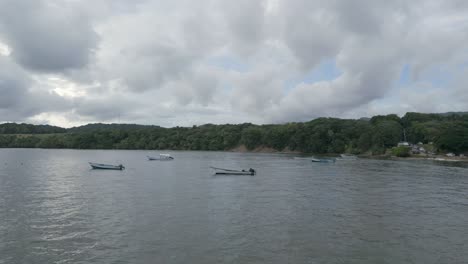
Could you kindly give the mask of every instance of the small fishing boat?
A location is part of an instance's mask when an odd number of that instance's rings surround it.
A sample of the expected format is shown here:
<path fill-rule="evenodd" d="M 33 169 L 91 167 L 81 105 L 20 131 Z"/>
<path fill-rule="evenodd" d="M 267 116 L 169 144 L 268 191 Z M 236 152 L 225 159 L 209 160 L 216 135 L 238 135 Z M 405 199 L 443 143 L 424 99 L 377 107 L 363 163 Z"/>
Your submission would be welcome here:
<path fill-rule="evenodd" d="M 98 169 L 115 170 L 122 170 L 126 168 L 121 164 L 117 165 L 102 164 L 89 162 L 89 163 L 93 170 L 94 169 Z"/>
<path fill-rule="evenodd" d="M 324 158 L 319 158 L 321 159 L 316 158 L 312 158 L 311 161 L 314 162 L 330 163 L 333 163 L 337 160 L 333 158 L 332 159 Z"/>
<path fill-rule="evenodd" d="M 175 159 L 169 154 L 159 154 L 159 157 L 155 157 L 147 156 L 148 160 L 151 161 L 158 160 L 163 161 L 167 161 Z"/>
<path fill-rule="evenodd" d="M 341 159 L 346 160 L 356 160 L 357 158 L 357 156 L 356 155 L 348 154 L 341 154 L 340 157 L 341 155 Z"/>
<path fill-rule="evenodd" d="M 248 170 L 237 170 L 221 168 L 213 167 L 209 167 L 211 168 L 215 171 L 215 175 L 250 175 L 252 176 L 256 174 L 256 172 L 255 170 L 251 168 Z"/>

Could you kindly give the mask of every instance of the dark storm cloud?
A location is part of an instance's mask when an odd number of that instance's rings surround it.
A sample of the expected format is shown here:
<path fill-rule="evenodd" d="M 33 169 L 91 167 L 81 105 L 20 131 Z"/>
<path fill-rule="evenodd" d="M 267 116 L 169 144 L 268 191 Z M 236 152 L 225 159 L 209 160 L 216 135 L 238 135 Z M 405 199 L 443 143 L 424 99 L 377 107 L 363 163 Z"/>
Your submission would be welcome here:
<path fill-rule="evenodd" d="M 127 85 L 129 90 L 140 91 L 151 89 L 157 89 L 161 87 L 163 83 L 168 81 L 177 80 L 183 77 L 183 74 L 189 70 L 193 61 L 193 56 L 196 56 L 177 46 L 176 45 L 156 43 L 150 46 L 141 47 L 137 50 L 123 50 L 122 55 L 130 59 L 131 64 L 127 64 L 127 59 L 122 66 L 120 76 L 124 76 Z"/>
<path fill-rule="evenodd" d="M 29 77 L 28 73 L 23 70 L 8 57 L 0 55 L 0 121 L 20 121 L 32 116 L 47 112 L 51 112 L 67 110 L 72 106 L 72 102 L 64 99 L 55 93 L 43 91 L 40 89 L 33 89 L 34 81 Z"/>
<path fill-rule="evenodd" d="M 25 68 L 41 72 L 60 72 L 69 69 L 86 67 L 97 45 L 97 37 L 87 16 L 76 6 L 72 2 L 60 1 L 22 0 L 7 1 L 3 0 L 0 4 L 0 27 L 2 31 L 0 36 L 12 50 L 12 57 Z"/>
<path fill-rule="evenodd" d="M 2 69 L 0 72 L 0 109 L 8 109 L 14 107 L 16 107 L 20 100 L 26 93 L 26 89 L 29 84 L 27 77 L 20 73 L 17 69 L 12 67 L 6 63 L 4 59 L 0 55 L 0 69 Z"/>

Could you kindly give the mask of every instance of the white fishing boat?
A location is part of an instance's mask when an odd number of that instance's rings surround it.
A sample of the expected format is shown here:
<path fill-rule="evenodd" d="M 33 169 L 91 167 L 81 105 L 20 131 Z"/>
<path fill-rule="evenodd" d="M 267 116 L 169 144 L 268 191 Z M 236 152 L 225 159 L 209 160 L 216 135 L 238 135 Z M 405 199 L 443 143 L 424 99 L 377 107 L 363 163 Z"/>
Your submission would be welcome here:
<path fill-rule="evenodd" d="M 89 163 L 93 170 L 94 169 L 98 169 L 115 170 L 122 170 L 126 168 L 121 164 L 117 165 L 104 164 L 96 163 L 95 163 L 89 162 Z"/>
<path fill-rule="evenodd" d="M 173 160 L 174 158 L 169 154 L 159 154 L 159 157 L 155 157 L 147 156 L 148 160 L 152 161 L 156 160 L 165 161 Z"/>
<path fill-rule="evenodd" d="M 256 174 L 256 172 L 255 170 L 251 168 L 248 170 L 243 170 L 245 169 L 240 170 L 226 169 L 225 168 L 209 167 L 214 170 L 216 175 L 250 175 L 252 176 Z"/>
<path fill-rule="evenodd" d="M 333 163 L 337 160 L 333 158 L 312 158 L 311 161 L 314 162 L 330 163 Z"/>
<path fill-rule="evenodd" d="M 348 154 L 341 154 L 340 157 L 341 155 L 341 159 L 346 160 L 356 160 L 357 158 L 357 156 L 356 155 Z"/>

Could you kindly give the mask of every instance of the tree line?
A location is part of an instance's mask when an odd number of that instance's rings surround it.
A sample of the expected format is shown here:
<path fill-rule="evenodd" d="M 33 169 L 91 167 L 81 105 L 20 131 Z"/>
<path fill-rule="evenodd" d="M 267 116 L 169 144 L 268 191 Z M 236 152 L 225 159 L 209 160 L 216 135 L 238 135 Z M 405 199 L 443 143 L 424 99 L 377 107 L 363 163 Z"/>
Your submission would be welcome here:
<path fill-rule="evenodd" d="M 61 148 L 84 149 L 120 149 L 223 150 L 228 150 L 244 145 L 249 151 L 258 148 L 269 148 L 279 151 L 293 151 L 322 154 L 328 153 L 381 154 L 404 139 L 404 134 L 409 142 L 416 143 L 433 144 L 438 151 L 461 153 L 468 152 L 468 114 L 462 113 L 434 114 L 408 113 L 401 118 L 396 115 L 375 116 L 369 119 L 357 119 L 320 118 L 307 122 L 298 122 L 282 124 L 256 125 L 250 123 L 217 125 L 209 124 L 198 126 L 165 128 L 157 126 L 151 126 L 128 124 L 92 124 L 67 129 L 53 126 L 8 123 L 0 125 L 0 148 Z"/>

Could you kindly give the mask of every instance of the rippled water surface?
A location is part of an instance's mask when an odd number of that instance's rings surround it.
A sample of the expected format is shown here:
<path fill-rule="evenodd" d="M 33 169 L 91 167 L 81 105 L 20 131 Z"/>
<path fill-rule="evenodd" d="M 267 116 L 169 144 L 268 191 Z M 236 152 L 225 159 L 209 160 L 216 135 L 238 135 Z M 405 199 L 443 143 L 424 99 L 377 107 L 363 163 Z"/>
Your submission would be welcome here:
<path fill-rule="evenodd" d="M 370 160 L 340 161 L 324 164 L 294 159 L 290 155 L 211 152 L 169 152 L 176 158 L 172 162 L 146 161 L 147 151 L 58 150 L 1 149 L 0 154 L 0 263 L 264 263 L 468 263 L 468 167 L 419 161 L 384 161 Z M 209 166 L 236 168 L 255 168 L 258 172 L 256 176 L 213 176 Z M 88 161 L 116 163 L 123 163 L 127 169 L 123 171 L 108 171 L 90 170 Z"/>

